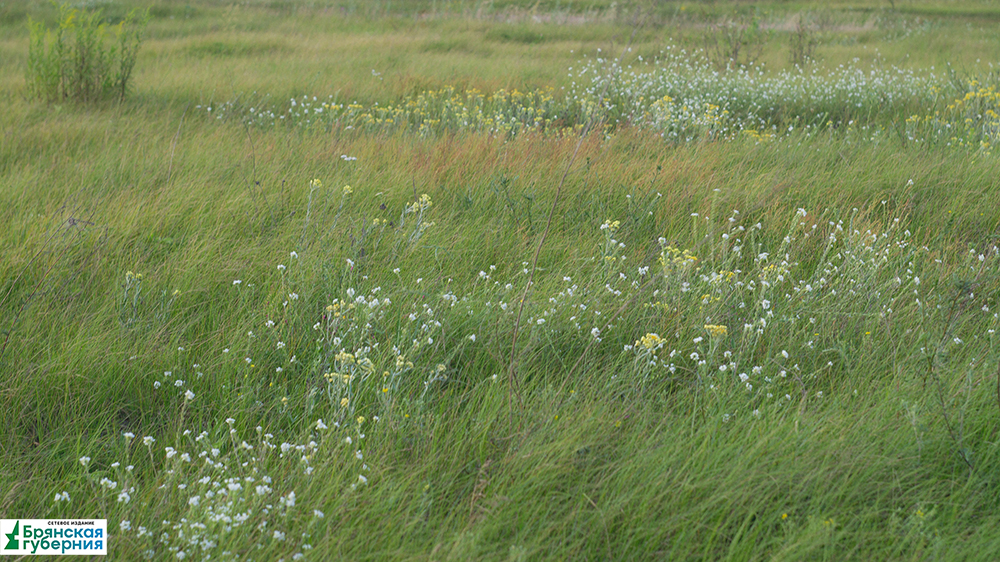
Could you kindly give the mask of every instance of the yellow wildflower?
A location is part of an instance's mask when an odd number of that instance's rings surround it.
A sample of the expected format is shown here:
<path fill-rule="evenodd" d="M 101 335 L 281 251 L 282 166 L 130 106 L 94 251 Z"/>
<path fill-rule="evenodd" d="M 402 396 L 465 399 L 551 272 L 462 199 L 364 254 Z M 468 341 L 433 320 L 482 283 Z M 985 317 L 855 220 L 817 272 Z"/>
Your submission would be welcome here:
<path fill-rule="evenodd" d="M 713 338 L 721 337 L 727 335 L 728 331 L 727 326 L 723 325 L 711 325 L 707 324 L 703 327 L 709 334 Z"/>
<path fill-rule="evenodd" d="M 655 333 L 648 333 L 634 343 L 636 347 L 641 346 L 647 350 L 657 349 L 663 346 L 665 342 L 665 340 Z"/>

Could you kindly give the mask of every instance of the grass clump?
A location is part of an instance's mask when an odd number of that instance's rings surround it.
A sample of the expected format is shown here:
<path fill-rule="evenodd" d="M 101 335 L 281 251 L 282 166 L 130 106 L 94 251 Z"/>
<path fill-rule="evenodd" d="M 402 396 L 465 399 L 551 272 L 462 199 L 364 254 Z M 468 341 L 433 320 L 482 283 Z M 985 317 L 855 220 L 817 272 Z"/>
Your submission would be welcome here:
<path fill-rule="evenodd" d="M 134 10 L 110 30 L 104 22 L 100 11 L 86 12 L 62 3 L 59 7 L 59 22 L 56 30 L 47 30 L 42 23 L 29 19 L 30 41 L 26 79 L 29 96 L 50 103 L 65 101 L 89 103 L 105 100 L 124 100 L 129 90 L 130 81 L 142 40 L 142 33 L 148 17 Z"/>

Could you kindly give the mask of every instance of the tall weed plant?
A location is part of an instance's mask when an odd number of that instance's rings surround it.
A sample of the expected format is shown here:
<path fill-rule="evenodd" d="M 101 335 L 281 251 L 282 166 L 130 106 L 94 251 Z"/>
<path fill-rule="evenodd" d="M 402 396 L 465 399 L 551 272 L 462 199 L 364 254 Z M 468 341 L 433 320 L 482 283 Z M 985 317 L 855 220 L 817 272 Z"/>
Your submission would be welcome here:
<path fill-rule="evenodd" d="M 59 26 L 54 30 L 49 30 L 40 22 L 29 20 L 30 38 L 27 78 L 29 97 L 52 103 L 63 101 L 90 103 L 105 100 L 123 100 L 128 92 L 130 80 L 149 15 L 133 10 L 116 25 L 110 28 L 102 19 L 101 11 L 87 12 L 62 4 L 59 8 Z"/>

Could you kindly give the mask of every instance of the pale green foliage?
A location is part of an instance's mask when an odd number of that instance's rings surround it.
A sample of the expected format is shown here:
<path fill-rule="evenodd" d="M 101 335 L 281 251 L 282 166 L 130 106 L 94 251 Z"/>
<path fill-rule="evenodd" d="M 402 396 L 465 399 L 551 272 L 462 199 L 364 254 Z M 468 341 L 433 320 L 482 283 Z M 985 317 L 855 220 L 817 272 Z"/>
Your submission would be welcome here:
<path fill-rule="evenodd" d="M 88 103 L 107 99 L 123 100 L 128 93 L 130 80 L 142 40 L 142 34 L 148 17 L 133 10 L 118 24 L 110 28 L 102 22 L 101 11 L 85 12 L 62 3 L 59 8 L 59 26 L 54 30 L 47 30 L 41 22 L 29 20 L 30 42 L 26 80 L 30 96 L 51 103 L 65 101 Z"/>

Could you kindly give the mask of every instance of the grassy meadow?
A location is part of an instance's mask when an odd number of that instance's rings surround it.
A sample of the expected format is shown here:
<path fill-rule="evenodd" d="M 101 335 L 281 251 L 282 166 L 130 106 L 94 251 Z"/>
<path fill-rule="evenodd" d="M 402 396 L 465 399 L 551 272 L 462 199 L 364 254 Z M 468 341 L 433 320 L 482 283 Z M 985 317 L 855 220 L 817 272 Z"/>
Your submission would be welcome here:
<path fill-rule="evenodd" d="M 184 2 L 89 2 L 112 25 L 137 6 L 150 15 L 126 100 L 88 104 L 37 101 L 28 94 L 29 20 L 57 25 L 57 7 L 0 1 L 0 469 L 0 515 L 4 518 L 106 518 L 114 560 L 993 560 L 1000 549 L 1000 251 L 1000 152 L 1000 10 L 993 2 L 970 0 L 692 2 L 454 1 Z"/>

